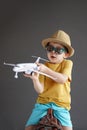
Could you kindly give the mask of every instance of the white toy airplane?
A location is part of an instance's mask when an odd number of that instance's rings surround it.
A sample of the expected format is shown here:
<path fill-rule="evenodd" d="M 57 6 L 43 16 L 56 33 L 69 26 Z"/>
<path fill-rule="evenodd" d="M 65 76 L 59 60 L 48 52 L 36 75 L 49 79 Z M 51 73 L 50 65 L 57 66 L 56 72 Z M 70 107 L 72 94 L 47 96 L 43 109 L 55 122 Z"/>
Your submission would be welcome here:
<path fill-rule="evenodd" d="M 13 71 L 15 72 L 15 76 L 13 77 L 18 78 L 18 73 L 20 72 L 24 72 L 26 74 L 32 74 L 32 72 L 35 72 L 46 76 L 52 79 L 53 79 L 53 77 L 49 75 L 39 71 L 39 66 L 37 66 L 36 62 L 39 62 L 40 59 L 45 61 L 49 61 L 40 57 L 33 56 L 31 56 L 36 58 L 38 59 L 34 62 L 36 63 L 23 63 L 15 64 L 5 63 L 4 61 L 4 65 L 5 65 L 13 66 Z"/>

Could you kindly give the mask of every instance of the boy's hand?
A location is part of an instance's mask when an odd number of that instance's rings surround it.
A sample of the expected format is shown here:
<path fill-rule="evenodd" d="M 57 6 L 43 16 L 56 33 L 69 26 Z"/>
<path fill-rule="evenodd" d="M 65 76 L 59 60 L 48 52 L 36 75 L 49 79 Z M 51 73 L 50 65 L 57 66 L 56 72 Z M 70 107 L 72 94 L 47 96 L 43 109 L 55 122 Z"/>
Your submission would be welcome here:
<path fill-rule="evenodd" d="M 23 74 L 25 77 L 30 78 L 33 80 L 34 80 L 38 79 L 39 75 L 39 73 L 33 72 L 30 74 Z"/>
<path fill-rule="evenodd" d="M 39 68 L 39 72 L 40 71 L 45 73 L 47 69 L 47 68 L 44 64 L 40 63 L 36 63 Z"/>

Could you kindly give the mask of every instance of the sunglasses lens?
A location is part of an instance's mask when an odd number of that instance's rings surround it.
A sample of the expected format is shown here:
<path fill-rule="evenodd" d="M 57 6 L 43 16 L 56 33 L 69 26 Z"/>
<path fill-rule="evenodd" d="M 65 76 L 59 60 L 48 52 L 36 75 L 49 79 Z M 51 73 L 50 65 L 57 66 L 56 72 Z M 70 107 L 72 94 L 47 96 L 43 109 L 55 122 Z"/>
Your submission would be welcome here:
<path fill-rule="evenodd" d="M 54 49 L 52 48 L 54 47 L 50 45 L 46 48 L 48 52 L 52 52 Z"/>
<path fill-rule="evenodd" d="M 53 45 L 48 45 L 46 48 L 47 51 L 50 52 L 55 51 L 55 53 L 60 54 L 64 53 L 66 51 L 65 48 L 58 48 L 51 46 Z"/>
<path fill-rule="evenodd" d="M 59 50 L 58 48 L 56 52 L 59 54 L 61 54 L 65 52 L 65 49 L 63 48 L 59 48 Z"/>

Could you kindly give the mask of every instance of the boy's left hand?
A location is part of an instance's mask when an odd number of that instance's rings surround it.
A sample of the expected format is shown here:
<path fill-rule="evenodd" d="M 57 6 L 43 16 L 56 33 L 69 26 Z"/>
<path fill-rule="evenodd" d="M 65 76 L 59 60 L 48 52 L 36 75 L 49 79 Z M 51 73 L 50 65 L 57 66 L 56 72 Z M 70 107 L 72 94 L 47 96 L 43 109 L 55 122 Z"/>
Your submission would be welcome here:
<path fill-rule="evenodd" d="M 34 79 L 38 79 L 39 75 L 39 73 L 33 72 L 30 74 L 23 74 L 25 77 L 30 78 L 34 80 Z"/>

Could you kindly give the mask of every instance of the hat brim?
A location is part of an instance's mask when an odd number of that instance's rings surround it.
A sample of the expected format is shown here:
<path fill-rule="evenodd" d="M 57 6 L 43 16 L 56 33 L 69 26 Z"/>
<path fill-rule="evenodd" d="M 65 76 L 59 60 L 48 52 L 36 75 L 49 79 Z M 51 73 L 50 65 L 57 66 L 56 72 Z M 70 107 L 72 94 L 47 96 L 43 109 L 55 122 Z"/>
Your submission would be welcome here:
<path fill-rule="evenodd" d="M 42 41 L 42 45 L 45 49 L 45 45 L 46 46 L 48 42 L 57 42 L 64 46 L 68 49 L 69 55 L 70 58 L 74 53 L 74 49 L 66 43 L 54 38 L 48 38 L 43 40 Z"/>

